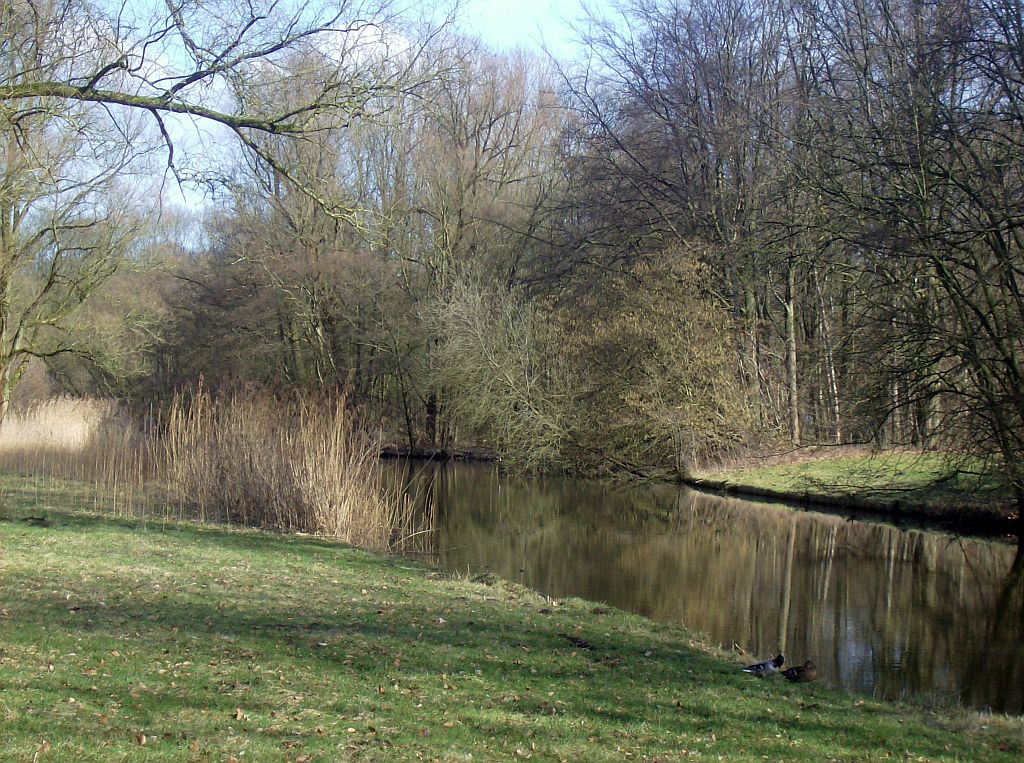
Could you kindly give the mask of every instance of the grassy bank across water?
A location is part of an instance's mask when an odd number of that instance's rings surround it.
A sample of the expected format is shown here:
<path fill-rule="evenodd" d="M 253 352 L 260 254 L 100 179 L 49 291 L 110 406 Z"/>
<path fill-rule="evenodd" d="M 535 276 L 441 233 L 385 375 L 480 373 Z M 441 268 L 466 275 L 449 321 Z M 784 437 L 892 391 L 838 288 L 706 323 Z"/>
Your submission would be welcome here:
<path fill-rule="evenodd" d="M 786 455 L 701 470 L 693 475 L 692 486 L 723 492 L 828 507 L 858 510 L 899 519 L 904 518 L 935 523 L 953 531 L 991 535 L 1008 535 L 1016 532 L 1016 515 L 1011 496 L 1005 487 L 986 477 L 966 471 L 954 471 L 940 454 L 905 451 L 874 453 L 828 448 L 806 448 Z"/>
<path fill-rule="evenodd" d="M 60 494 L 19 493 L 16 481 L 5 480 L 0 540 L 0 761 L 168 761 L 497 760 L 521 758 L 579 761 L 706 758 L 734 760 L 870 760 L 892 756 L 929 760 L 1018 760 L 1024 744 L 1022 721 L 958 711 L 932 712 L 829 690 L 826 679 L 805 686 L 740 674 L 738 658 L 709 650 L 684 630 L 579 600 L 552 601 L 510 583 L 452 578 L 401 558 L 368 554 L 306 536 L 287 536 L 182 523 L 110 519 L 61 510 Z M 589 651 L 566 636 L 589 641 Z"/>

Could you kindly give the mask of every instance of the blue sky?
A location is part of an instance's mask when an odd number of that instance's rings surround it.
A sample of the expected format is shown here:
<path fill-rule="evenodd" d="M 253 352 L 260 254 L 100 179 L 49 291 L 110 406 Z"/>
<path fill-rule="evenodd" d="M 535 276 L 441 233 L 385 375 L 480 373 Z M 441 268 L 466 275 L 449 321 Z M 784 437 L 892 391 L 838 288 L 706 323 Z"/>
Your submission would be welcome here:
<path fill-rule="evenodd" d="M 543 42 L 558 56 L 570 55 L 572 48 L 572 32 L 562 19 L 573 21 L 580 17 L 584 3 L 606 13 L 611 6 L 611 0 L 465 0 L 460 24 L 465 30 L 478 36 L 491 47 L 498 49 L 521 47 L 539 51 Z"/>
<path fill-rule="evenodd" d="M 573 34 L 567 23 L 580 19 L 584 4 L 602 14 L 611 12 L 614 0 L 462 0 L 462 8 L 458 24 L 465 32 L 479 38 L 489 47 L 499 51 L 514 48 L 523 48 L 540 53 L 545 44 L 554 55 L 566 60 L 575 56 Z M 202 154 L 211 151 L 209 147 L 224 140 L 218 131 L 206 125 L 199 127 L 182 127 L 176 124 L 179 120 L 168 118 L 167 122 L 174 125 L 176 141 L 179 145 L 179 156 L 189 150 Z M 205 201 L 198 200 L 200 195 L 187 191 L 180 203 L 190 207 L 200 207 Z M 170 182 L 164 190 L 171 197 L 181 190 Z M 181 125 L 189 122 L 183 119 Z"/>

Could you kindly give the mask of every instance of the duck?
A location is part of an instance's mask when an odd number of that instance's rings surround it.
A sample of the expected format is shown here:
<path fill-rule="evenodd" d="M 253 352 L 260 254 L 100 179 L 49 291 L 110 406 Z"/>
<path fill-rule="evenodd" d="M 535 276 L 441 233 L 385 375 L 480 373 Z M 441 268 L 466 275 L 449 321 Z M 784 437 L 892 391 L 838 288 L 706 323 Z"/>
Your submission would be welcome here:
<path fill-rule="evenodd" d="M 764 677 L 778 673 L 784 662 L 784 656 L 780 654 L 769 660 L 744 667 L 741 671 L 760 677 Z"/>
<path fill-rule="evenodd" d="M 812 660 L 807 660 L 803 665 L 793 666 L 782 671 L 783 676 L 788 680 L 794 682 L 810 682 L 815 680 L 817 676 L 816 664 Z"/>
<path fill-rule="evenodd" d="M 594 650 L 594 646 L 584 639 L 564 633 L 558 634 L 570 642 L 574 646 L 580 649 L 587 650 Z"/>

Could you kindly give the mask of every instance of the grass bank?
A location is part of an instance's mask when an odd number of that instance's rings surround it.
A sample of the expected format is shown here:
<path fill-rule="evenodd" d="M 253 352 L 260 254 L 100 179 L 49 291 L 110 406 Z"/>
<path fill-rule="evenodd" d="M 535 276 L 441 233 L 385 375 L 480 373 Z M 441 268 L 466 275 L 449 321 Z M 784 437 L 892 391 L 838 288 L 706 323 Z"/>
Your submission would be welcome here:
<path fill-rule="evenodd" d="M 1024 745 L 1021 720 L 957 712 L 929 712 L 832 691 L 822 682 L 805 686 L 740 674 L 736 658 L 711 652 L 683 630 L 577 600 L 551 601 L 512 584 L 454 579 L 400 558 L 377 556 L 306 536 L 288 536 L 183 523 L 109 519 L 63 510 L 60 492 L 44 493 L 5 478 L 0 539 L 0 760 L 166 761 L 499 760 L 679 760 L 692 757 L 737 760 L 869 760 L 891 756 L 930 760 L 1018 760 Z M 565 635 L 586 639 L 593 650 L 574 645 Z"/>
<path fill-rule="evenodd" d="M 730 493 L 812 504 L 818 506 L 854 509 L 899 518 L 906 518 L 935 523 L 953 531 L 999 535 L 1015 534 L 1015 509 L 1008 490 L 990 478 L 963 468 L 955 469 L 940 454 L 909 451 L 894 451 L 878 453 L 827 448 L 806 448 L 786 455 L 703 469 L 695 474 L 691 482 L 694 486 Z"/>

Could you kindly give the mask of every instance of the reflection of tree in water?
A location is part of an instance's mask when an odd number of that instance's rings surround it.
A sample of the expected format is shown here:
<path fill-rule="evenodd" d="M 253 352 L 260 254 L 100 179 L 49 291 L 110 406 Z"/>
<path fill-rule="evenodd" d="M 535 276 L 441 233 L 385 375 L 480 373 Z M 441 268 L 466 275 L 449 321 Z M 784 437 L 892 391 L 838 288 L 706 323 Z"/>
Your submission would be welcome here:
<path fill-rule="evenodd" d="M 1020 586 L 1003 585 L 1014 555 L 1011 547 L 814 513 L 699 494 L 671 486 L 615 487 L 593 482 L 552 479 L 497 479 L 492 468 L 458 466 L 420 475 L 419 489 L 439 531 L 432 536 L 433 559 L 449 569 L 488 569 L 556 596 L 574 595 L 604 601 L 666 621 L 679 622 L 723 645 L 737 644 L 762 657 L 782 649 L 793 663 L 814 658 L 825 682 L 891 697 L 919 695 L 1012 711 L 1024 709 L 1024 672 L 1018 644 L 1024 631 Z"/>
<path fill-rule="evenodd" d="M 1022 704 L 1020 678 L 1024 673 L 1024 652 L 1021 648 L 1021 637 L 1024 632 L 1024 577 L 1016 560 L 1000 587 L 996 602 L 990 613 L 984 637 L 971 644 L 971 675 L 985 675 L 1000 668 L 998 663 L 1005 664 L 1006 676 L 1016 676 L 1016 681 L 994 681 L 991 688 L 996 694 L 991 697 L 980 690 L 977 695 L 970 692 L 975 688 L 971 683 L 966 688 L 965 704 L 989 704 L 998 708 L 1015 708 L 1019 713 Z M 1021 552 L 1018 547 L 1018 561 Z"/>
<path fill-rule="evenodd" d="M 696 496 L 680 511 L 681 516 L 718 516 L 735 541 L 729 553 L 718 557 L 701 551 L 698 537 L 687 552 L 701 554 L 710 576 L 719 580 L 707 595 L 725 598 L 729 587 L 745 590 L 733 567 L 755 569 L 747 602 L 791 602 L 774 612 L 736 603 L 713 627 L 701 626 L 725 643 L 729 618 L 738 626 L 736 640 L 761 654 L 783 647 L 796 660 L 813 655 L 837 684 L 892 697 L 927 694 L 942 699 L 1020 710 L 1022 703 L 1020 680 L 1024 673 L 1017 646 L 1022 633 L 1020 597 L 1007 597 L 1004 604 L 1015 612 L 1003 633 L 988 640 L 981 636 L 994 617 L 1005 623 L 997 598 L 1013 552 L 1009 547 L 896 528 L 878 523 L 849 522 L 837 517 Z M 701 615 L 690 602 L 679 618 L 686 623 Z M 797 538 L 795 558 L 787 554 L 794 530 Z M 976 654 L 988 667 L 974 671 Z"/>

